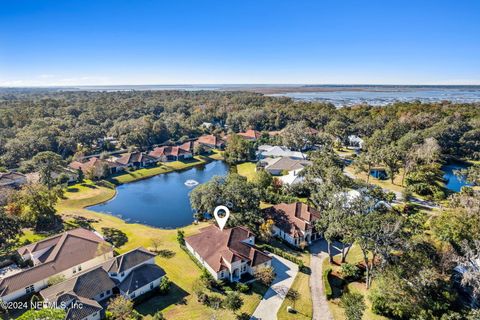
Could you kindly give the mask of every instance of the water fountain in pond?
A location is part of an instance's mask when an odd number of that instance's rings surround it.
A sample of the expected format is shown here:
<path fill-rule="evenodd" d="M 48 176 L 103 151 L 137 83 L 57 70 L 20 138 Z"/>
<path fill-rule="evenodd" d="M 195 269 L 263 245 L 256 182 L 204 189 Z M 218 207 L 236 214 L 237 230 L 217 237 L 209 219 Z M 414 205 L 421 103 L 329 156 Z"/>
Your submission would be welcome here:
<path fill-rule="evenodd" d="M 199 183 L 199 182 L 195 180 L 190 179 L 188 180 L 184 183 L 184 184 L 189 187 L 193 187 L 198 185 Z"/>

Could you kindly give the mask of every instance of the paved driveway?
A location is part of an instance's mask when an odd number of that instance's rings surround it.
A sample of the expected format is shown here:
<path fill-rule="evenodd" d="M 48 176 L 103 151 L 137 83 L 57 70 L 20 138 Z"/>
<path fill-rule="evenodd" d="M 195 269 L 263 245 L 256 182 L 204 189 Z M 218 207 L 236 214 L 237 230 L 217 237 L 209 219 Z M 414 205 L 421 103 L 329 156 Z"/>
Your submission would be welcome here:
<path fill-rule="evenodd" d="M 276 320 L 278 311 L 298 272 L 298 266 L 294 263 L 273 254 L 269 254 L 272 258 L 272 265 L 276 273 L 276 277 L 271 286 L 267 291 L 257 307 L 250 320 Z"/>
<path fill-rule="evenodd" d="M 327 243 L 325 240 L 319 240 L 310 245 L 309 249 L 311 253 L 311 257 L 310 268 L 311 266 L 310 284 L 313 308 L 313 320 L 332 320 L 333 318 L 327 302 L 324 290 L 322 275 L 323 271 L 323 260 L 328 258 Z M 340 252 L 332 245 L 332 252 L 334 255 Z"/>

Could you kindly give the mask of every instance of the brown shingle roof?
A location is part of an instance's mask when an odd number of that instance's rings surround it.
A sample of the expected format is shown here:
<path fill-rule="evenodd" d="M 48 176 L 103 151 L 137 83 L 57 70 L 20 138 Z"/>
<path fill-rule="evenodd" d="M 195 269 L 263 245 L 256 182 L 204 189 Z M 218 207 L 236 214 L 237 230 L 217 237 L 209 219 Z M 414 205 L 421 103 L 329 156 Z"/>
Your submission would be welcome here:
<path fill-rule="evenodd" d="M 315 209 L 301 202 L 296 202 L 289 204 L 283 203 L 264 209 L 266 214 L 275 221 L 275 225 L 283 231 L 295 237 L 301 235 L 300 231 L 304 232 L 313 227 L 313 223 L 320 218 L 320 213 Z"/>
<path fill-rule="evenodd" d="M 217 272 L 224 268 L 223 261 L 231 262 L 241 260 L 248 261 L 252 267 L 271 259 L 270 257 L 247 243 L 241 242 L 253 235 L 248 229 L 241 227 L 237 227 L 221 230 L 214 225 L 201 229 L 200 233 L 186 238 L 185 240 L 206 262 L 209 266 Z"/>
<path fill-rule="evenodd" d="M 124 165 L 132 164 L 137 162 L 156 161 L 156 159 L 150 155 L 146 154 L 142 152 L 129 152 L 131 153 L 126 153 L 122 155 L 119 159 L 116 160 L 117 163 Z"/>
<path fill-rule="evenodd" d="M 75 300 L 78 306 L 79 307 L 69 308 L 66 315 L 65 320 L 81 320 L 97 312 L 99 312 L 103 309 L 101 305 L 96 301 L 81 297 L 77 297 Z"/>
<path fill-rule="evenodd" d="M 163 156 L 167 156 L 171 155 L 176 156 L 188 154 L 192 153 L 191 152 L 191 148 L 192 144 L 191 142 L 187 142 L 183 144 L 178 146 L 167 146 L 157 147 L 153 149 L 154 150 L 149 153 L 150 156 L 157 158 L 159 158 Z"/>
<path fill-rule="evenodd" d="M 225 142 L 225 141 L 219 138 L 214 135 L 202 135 L 204 136 L 200 136 L 195 142 L 195 144 L 206 144 L 204 145 L 219 147 L 226 143 Z"/>
<path fill-rule="evenodd" d="M 260 132 L 255 130 L 250 129 L 245 132 L 242 132 L 238 133 L 238 135 L 244 138 L 252 140 L 256 140 L 260 138 L 261 137 L 261 133 Z"/>
<path fill-rule="evenodd" d="M 0 297 L 26 287 L 32 284 L 47 278 L 99 256 L 112 251 L 112 246 L 94 233 L 85 229 L 80 228 L 64 232 L 64 233 L 21 248 L 17 251 L 24 253 L 33 250 L 33 252 L 38 251 L 40 247 L 44 248 L 48 244 L 54 245 L 42 257 L 41 264 L 30 268 L 0 280 Z"/>

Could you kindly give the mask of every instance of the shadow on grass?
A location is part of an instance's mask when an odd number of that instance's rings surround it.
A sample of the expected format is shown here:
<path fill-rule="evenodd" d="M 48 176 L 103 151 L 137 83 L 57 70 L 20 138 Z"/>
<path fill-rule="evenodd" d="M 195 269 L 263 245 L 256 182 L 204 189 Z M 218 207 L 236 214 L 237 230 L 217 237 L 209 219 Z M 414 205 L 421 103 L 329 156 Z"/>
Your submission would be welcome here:
<path fill-rule="evenodd" d="M 79 192 L 79 188 L 73 187 L 68 187 L 66 191 L 69 192 L 74 193 Z"/>
<path fill-rule="evenodd" d="M 158 250 L 157 254 L 160 256 L 160 257 L 169 259 L 173 257 L 176 253 L 174 251 L 166 249 L 161 249 L 163 250 Z"/>
<path fill-rule="evenodd" d="M 334 299 L 339 298 L 342 296 L 344 289 L 345 281 L 341 278 L 336 275 L 332 274 L 331 273 L 328 279 L 328 280 L 330 283 L 332 290 L 332 298 Z"/>
<path fill-rule="evenodd" d="M 174 283 L 172 283 L 168 294 L 166 295 L 161 295 L 157 293 L 146 300 L 138 304 L 135 308 L 138 312 L 144 316 L 147 315 L 152 315 L 159 311 L 160 311 L 171 305 L 187 305 L 186 297 L 190 294 L 178 286 Z"/>
<path fill-rule="evenodd" d="M 97 189 L 98 187 L 94 185 L 83 183 L 82 182 L 81 186 L 92 189 Z"/>

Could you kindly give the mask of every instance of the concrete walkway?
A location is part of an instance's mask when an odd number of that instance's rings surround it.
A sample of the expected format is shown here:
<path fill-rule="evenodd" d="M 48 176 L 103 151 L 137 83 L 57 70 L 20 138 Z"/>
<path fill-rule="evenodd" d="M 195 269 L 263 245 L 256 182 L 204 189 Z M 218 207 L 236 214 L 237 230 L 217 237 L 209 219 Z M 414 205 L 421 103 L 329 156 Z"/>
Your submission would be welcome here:
<path fill-rule="evenodd" d="M 310 282 L 313 310 L 313 320 L 333 320 L 333 317 L 329 308 L 324 289 L 322 276 L 323 272 L 323 260 L 328 258 L 327 243 L 325 240 L 319 240 L 310 245 L 311 259 L 310 265 L 311 269 Z M 332 245 L 332 253 L 335 255 L 340 252 Z"/>
<path fill-rule="evenodd" d="M 298 267 L 296 264 L 278 256 L 273 254 L 269 254 L 272 258 L 272 267 L 275 269 L 276 277 L 271 286 L 267 291 L 250 319 L 253 320 L 277 320 L 277 313 L 298 272 Z"/>

